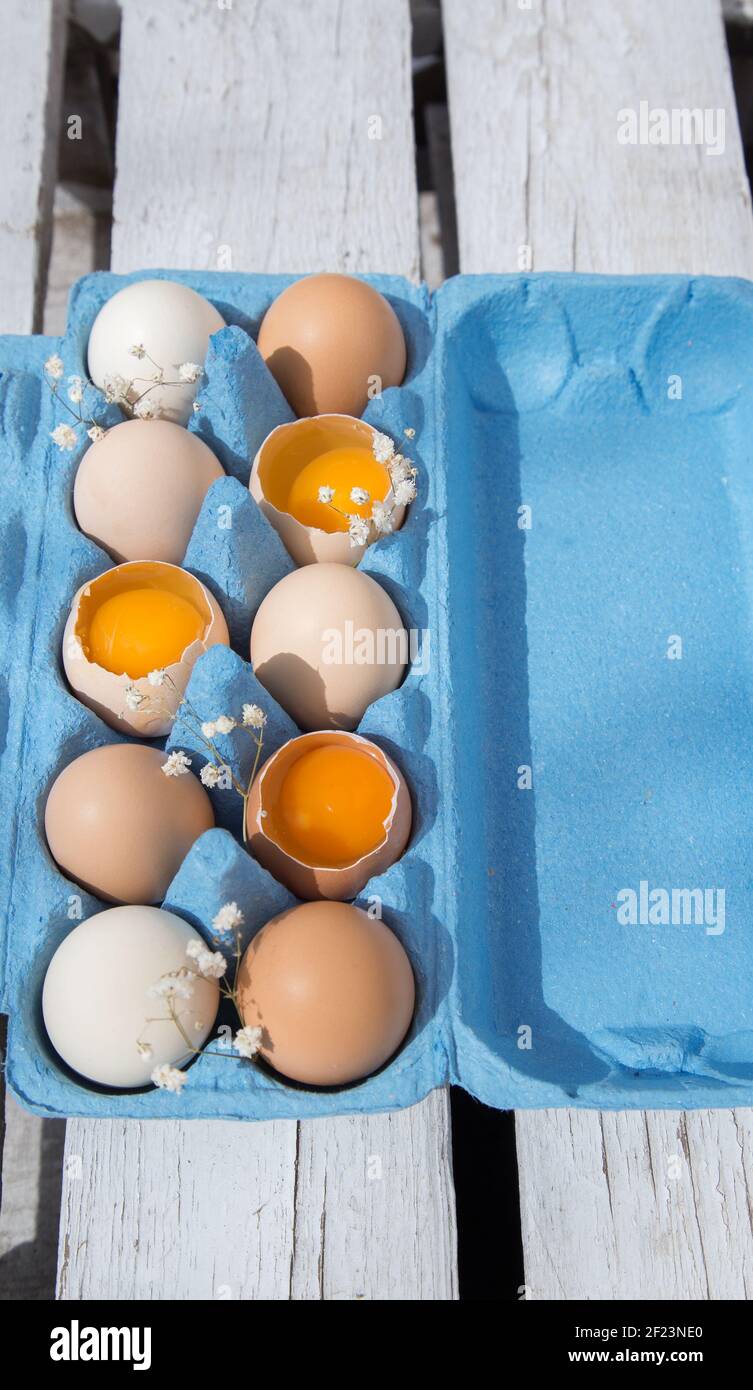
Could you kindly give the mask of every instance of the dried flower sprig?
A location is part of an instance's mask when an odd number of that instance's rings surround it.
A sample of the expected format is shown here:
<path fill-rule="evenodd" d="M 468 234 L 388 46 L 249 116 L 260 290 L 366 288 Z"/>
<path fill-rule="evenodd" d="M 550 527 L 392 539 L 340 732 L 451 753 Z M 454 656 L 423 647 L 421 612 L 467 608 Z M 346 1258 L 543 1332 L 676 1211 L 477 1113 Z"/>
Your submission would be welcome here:
<path fill-rule="evenodd" d="M 377 462 L 386 466 L 390 476 L 392 497 L 391 503 L 381 500 L 372 500 L 366 489 L 354 485 L 350 492 L 350 499 L 356 506 L 366 506 L 372 501 L 371 511 L 368 517 L 345 511 L 334 503 L 335 489 L 328 485 L 321 485 L 318 491 L 318 502 L 329 506 L 348 522 L 348 531 L 351 547 L 367 546 L 380 535 L 389 534 L 394 528 L 394 514 L 397 508 L 408 505 L 415 500 L 417 493 L 416 481 L 418 470 L 411 460 L 396 451 L 394 441 L 385 433 L 375 432 L 372 438 L 372 451 Z M 415 437 L 415 430 L 406 430 L 407 438 Z"/>
<path fill-rule="evenodd" d="M 137 361 L 147 361 L 154 369 L 152 376 L 134 375 L 129 378 L 118 375 L 105 378 L 103 391 L 106 403 L 117 406 L 128 418 L 153 419 L 160 417 L 161 407 L 152 394 L 157 387 L 180 387 L 198 382 L 204 374 L 204 369 L 198 363 L 186 362 L 177 365 L 177 378 L 171 379 L 166 375 L 166 369 L 154 360 L 142 344 L 133 344 L 128 353 Z M 66 370 L 59 354 L 53 354 L 44 363 L 45 379 L 53 396 L 68 412 L 80 427 L 84 427 L 90 440 L 95 442 L 105 436 L 107 429 L 100 419 L 85 413 L 83 409 L 87 393 L 95 389 L 89 378 L 78 375 L 69 375 L 65 389 L 63 382 Z M 52 439 L 61 450 L 69 452 L 76 448 L 79 438 L 79 429 L 64 422 L 50 432 Z M 194 414 L 201 411 L 200 402 L 193 401 Z"/>
<path fill-rule="evenodd" d="M 233 1038 L 232 1050 L 245 1060 L 254 1060 L 260 1051 L 263 1029 L 244 1025 L 238 1001 L 238 982 L 243 946 L 242 939 L 243 915 L 235 902 L 224 904 L 212 921 L 213 934 L 218 938 L 233 937 L 232 966 L 222 951 L 213 951 L 200 940 L 190 939 L 186 948 L 188 963 L 177 970 L 165 973 L 151 988 L 149 994 L 165 1002 L 167 1014 L 145 1019 L 145 1030 L 153 1022 L 173 1022 L 186 1046 L 186 1056 L 199 1055 L 202 1051 L 227 1058 L 229 1050 L 220 1048 L 199 1048 L 189 1034 L 180 1007 L 180 1001 L 192 999 L 198 978 L 217 979 L 221 996 L 229 1000 L 235 1009 L 240 1025 Z M 179 1095 L 188 1078 L 186 1071 L 168 1064 L 155 1066 L 150 1078 L 155 1086 Z M 152 1044 L 142 1035 L 135 1043 L 140 1056 L 147 1058 L 153 1055 Z"/>

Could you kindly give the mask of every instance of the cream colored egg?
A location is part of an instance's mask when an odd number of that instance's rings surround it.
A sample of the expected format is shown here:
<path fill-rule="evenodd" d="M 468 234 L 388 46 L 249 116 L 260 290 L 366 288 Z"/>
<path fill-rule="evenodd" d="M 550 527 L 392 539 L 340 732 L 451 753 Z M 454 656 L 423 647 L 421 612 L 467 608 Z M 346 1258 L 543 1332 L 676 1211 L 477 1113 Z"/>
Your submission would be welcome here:
<path fill-rule="evenodd" d="M 172 728 L 174 717 L 197 659 L 214 644 L 229 645 L 229 635 L 224 615 L 212 594 L 194 575 L 176 566 L 155 562 L 130 562 L 107 571 L 82 586 L 75 595 L 63 635 L 63 667 L 71 688 L 78 699 L 118 731 L 150 738 L 164 737 Z M 93 658 L 90 637 L 96 615 L 111 599 L 152 589 L 174 596 L 195 611 L 196 637 L 170 660 L 160 660 L 157 646 L 145 672 L 109 669 Z M 175 644 L 175 634 L 168 624 L 163 634 L 155 635 Z M 159 686 L 148 678 L 152 672 L 162 671 L 165 678 Z M 132 635 L 136 641 L 144 635 L 140 627 Z"/>
<path fill-rule="evenodd" d="M 155 907 L 126 906 L 109 909 L 81 922 L 61 943 L 48 966 L 43 988 L 42 1009 L 49 1040 L 65 1063 L 82 1076 L 103 1085 L 126 1088 L 148 1085 L 153 1069 L 162 1064 L 180 1066 L 192 1057 L 181 1031 L 172 1020 L 147 1022 L 168 1012 L 165 1001 L 149 993 L 165 974 L 183 971 L 192 963 L 185 950 L 190 942 L 202 942 L 197 932 L 179 916 Z M 202 1047 L 212 1029 L 220 1000 L 217 980 L 190 976 L 191 997 L 174 1000 L 183 1029 L 196 1049 Z M 148 1056 L 140 1054 L 138 1042 L 152 1049 Z"/>
<path fill-rule="evenodd" d="M 191 363 L 203 369 L 211 335 L 226 325 L 225 321 L 211 303 L 186 285 L 166 279 L 145 279 L 129 284 L 110 298 L 99 312 L 92 327 L 88 347 L 88 366 L 91 379 L 102 390 L 108 378 L 121 378 L 134 384 L 127 397 L 132 404 L 148 387 L 150 401 L 156 405 L 160 416 L 180 424 L 187 424 L 200 382 L 180 381 L 180 366 Z M 165 384 L 150 388 L 161 368 Z M 144 348 L 148 356 L 138 357 L 131 352 L 132 347 Z"/>
<path fill-rule="evenodd" d="M 80 530 L 109 552 L 116 561 L 155 560 L 181 564 L 205 496 L 212 483 L 225 474 L 221 464 L 203 441 L 178 424 L 161 420 L 128 420 L 114 427 L 88 449 L 79 465 L 74 486 L 74 510 Z"/>
<path fill-rule="evenodd" d="M 408 635 L 395 605 L 384 589 L 362 571 L 333 563 L 321 563 L 296 570 L 279 581 L 262 602 L 252 628 L 250 653 L 254 672 L 261 683 L 304 731 L 324 729 L 355 730 L 370 704 L 399 686 L 408 662 Z"/>

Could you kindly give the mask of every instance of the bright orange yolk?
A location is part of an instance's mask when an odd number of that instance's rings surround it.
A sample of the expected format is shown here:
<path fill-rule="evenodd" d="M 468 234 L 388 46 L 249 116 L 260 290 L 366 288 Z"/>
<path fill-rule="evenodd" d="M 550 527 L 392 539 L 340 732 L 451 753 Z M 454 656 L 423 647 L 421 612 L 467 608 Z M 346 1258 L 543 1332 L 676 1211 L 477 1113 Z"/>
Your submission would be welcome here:
<path fill-rule="evenodd" d="M 135 680 L 179 660 L 186 648 L 204 632 L 205 624 L 197 609 L 186 599 L 169 591 L 150 588 L 142 588 L 121 592 L 106 600 L 94 613 L 90 623 L 86 647 L 89 660 L 115 674 L 127 674 Z"/>
<path fill-rule="evenodd" d="M 265 832 L 285 851 L 306 864 L 316 867 L 337 868 L 352 864 L 378 847 L 385 839 L 385 824 L 391 809 L 395 790 L 392 778 L 374 757 L 356 748 L 331 745 L 315 748 L 302 754 L 290 767 L 281 785 L 276 806 L 269 812 Z"/>
<path fill-rule="evenodd" d="M 389 491 L 390 481 L 387 471 L 375 458 L 369 449 L 358 447 L 340 447 L 323 452 L 305 465 L 292 482 L 284 509 L 305 526 L 311 526 L 330 533 L 348 530 L 348 520 L 339 512 L 344 512 L 366 518 L 370 517 L 372 501 L 383 501 Z M 369 493 L 370 501 L 364 504 L 356 504 L 350 497 L 352 488 L 361 488 Z M 319 490 L 323 486 L 335 489 L 331 505 L 319 502 Z"/>

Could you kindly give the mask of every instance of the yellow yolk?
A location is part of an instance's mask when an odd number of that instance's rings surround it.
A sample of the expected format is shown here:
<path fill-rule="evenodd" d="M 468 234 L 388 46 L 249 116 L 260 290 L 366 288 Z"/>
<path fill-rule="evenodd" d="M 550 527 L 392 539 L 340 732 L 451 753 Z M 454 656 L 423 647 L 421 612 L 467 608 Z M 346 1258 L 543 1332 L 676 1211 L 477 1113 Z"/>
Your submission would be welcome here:
<path fill-rule="evenodd" d="M 186 648 L 204 632 L 205 624 L 197 609 L 186 599 L 170 591 L 153 588 L 139 588 L 118 593 L 101 604 L 92 617 L 85 646 L 89 660 L 115 674 L 127 674 L 134 680 L 179 660 Z"/>
<path fill-rule="evenodd" d="M 360 447 L 341 447 L 326 451 L 308 462 L 293 480 L 283 509 L 303 524 L 331 533 L 348 530 L 348 521 L 340 512 L 370 517 L 373 500 L 383 501 L 389 492 L 390 480 L 386 468 L 376 460 L 369 449 Z M 357 504 L 351 498 L 351 489 L 358 487 L 369 493 L 370 500 L 365 504 Z M 323 486 L 334 488 L 332 506 L 319 501 L 319 489 Z"/>
<path fill-rule="evenodd" d="M 375 758 L 358 748 L 330 745 L 318 747 L 302 754 L 290 767 L 281 785 L 276 806 L 269 811 L 265 831 L 283 850 L 310 866 L 336 868 L 352 864 L 378 847 L 385 839 L 385 823 L 392 807 L 395 789 L 391 776 Z"/>

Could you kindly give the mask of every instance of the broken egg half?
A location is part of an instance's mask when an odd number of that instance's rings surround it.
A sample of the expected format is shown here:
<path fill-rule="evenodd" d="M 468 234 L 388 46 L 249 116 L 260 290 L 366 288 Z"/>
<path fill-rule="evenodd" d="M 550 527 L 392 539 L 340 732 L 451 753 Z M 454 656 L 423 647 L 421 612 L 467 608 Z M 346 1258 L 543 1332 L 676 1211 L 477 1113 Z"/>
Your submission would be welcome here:
<path fill-rule="evenodd" d="M 301 566 L 317 562 L 332 562 L 356 566 L 380 532 L 371 524 L 369 540 L 354 545 L 349 530 L 349 518 L 356 517 L 368 523 L 375 503 L 389 515 L 390 530 L 400 529 L 405 516 L 405 506 L 395 506 L 390 467 L 375 456 L 374 445 L 381 433 L 364 421 L 347 415 L 327 414 L 280 425 L 267 436 L 255 457 L 249 484 L 250 492 L 280 537 L 294 561 Z M 331 503 L 319 500 L 322 487 L 332 493 Z M 366 500 L 358 501 L 360 494 L 366 494 Z"/>
<path fill-rule="evenodd" d="M 158 738 L 168 734 L 195 662 L 210 646 L 230 643 L 225 617 L 215 599 L 195 576 L 176 566 L 162 562 L 128 562 L 107 571 L 81 587 L 75 595 L 63 636 L 63 665 L 74 695 L 115 729 L 145 737 Z"/>
<path fill-rule="evenodd" d="M 412 812 L 410 794 L 401 772 L 377 745 L 355 733 L 326 731 L 305 734 L 288 742 L 267 760 L 253 783 L 246 807 L 246 838 L 253 856 L 295 895 L 303 899 L 349 900 L 355 898 L 371 878 L 383 872 L 401 857 L 410 835 Z"/>

